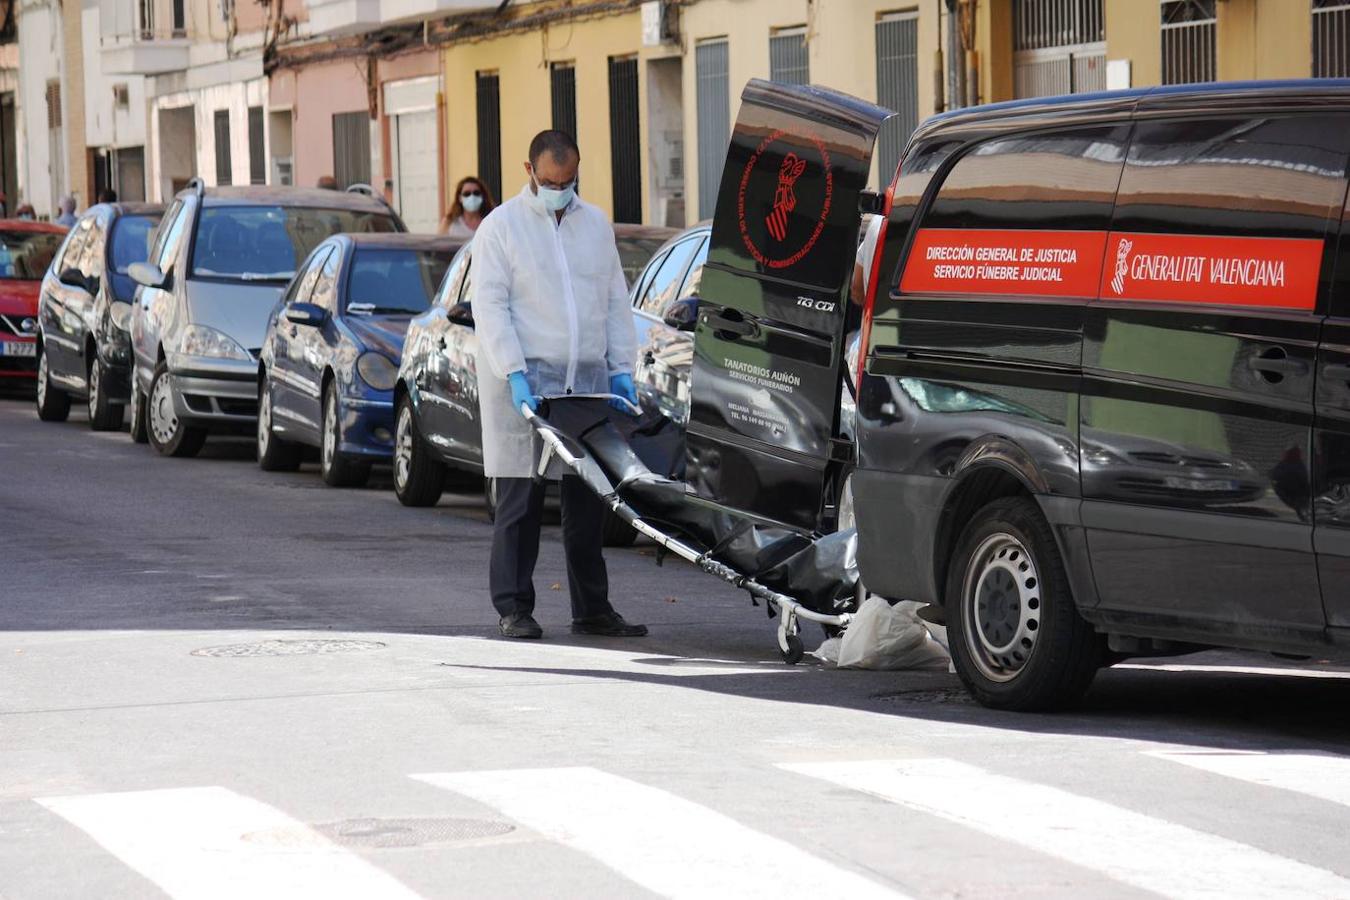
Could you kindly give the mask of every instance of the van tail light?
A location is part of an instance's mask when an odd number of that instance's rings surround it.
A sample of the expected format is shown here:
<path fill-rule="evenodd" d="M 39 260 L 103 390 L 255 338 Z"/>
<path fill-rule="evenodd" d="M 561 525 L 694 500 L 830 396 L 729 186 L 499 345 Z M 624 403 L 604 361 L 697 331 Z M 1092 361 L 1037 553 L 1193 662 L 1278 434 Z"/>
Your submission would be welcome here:
<path fill-rule="evenodd" d="M 882 220 L 874 250 L 866 287 L 857 368 L 854 374 L 855 390 L 860 391 L 868 352 L 876 295 L 879 283 L 879 276 L 893 199 L 894 189 L 894 182 L 887 187 L 882 214 Z"/>

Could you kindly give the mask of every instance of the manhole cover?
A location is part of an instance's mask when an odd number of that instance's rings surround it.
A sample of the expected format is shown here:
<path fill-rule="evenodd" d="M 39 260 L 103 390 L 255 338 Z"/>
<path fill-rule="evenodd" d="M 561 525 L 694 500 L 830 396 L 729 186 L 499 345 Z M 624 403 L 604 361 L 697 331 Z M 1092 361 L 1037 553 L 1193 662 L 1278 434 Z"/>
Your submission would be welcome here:
<path fill-rule="evenodd" d="M 281 639 L 242 644 L 224 645 L 202 648 L 192 651 L 190 655 L 204 657 L 250 657 L 306 655 L 361 652 L 382 649 L 386 645 L 380 642 L 355 640 L 294 639 Z"/>
<path fill-rule="evenodd" d="M 277 848 L 301 848 L 317 845 L 316 834 L 339 846 L 358 848 L 403 848 L 445 843 L 466 842 L 503 836 L 515 830 L 513 825 L 494 821 L 463 818 L 359 818 L 314 825 L 307 828 L 284 828 L 248 833 L 243 836 L 245 841 Z"/>
<path fill-rule="evenodd" d="M 971 704 L 973 700 L 963 689 L 933 689 L 915 690 L 878 694 L 873 696 L 874 699 L 886 702 L 894 702 Z"/>

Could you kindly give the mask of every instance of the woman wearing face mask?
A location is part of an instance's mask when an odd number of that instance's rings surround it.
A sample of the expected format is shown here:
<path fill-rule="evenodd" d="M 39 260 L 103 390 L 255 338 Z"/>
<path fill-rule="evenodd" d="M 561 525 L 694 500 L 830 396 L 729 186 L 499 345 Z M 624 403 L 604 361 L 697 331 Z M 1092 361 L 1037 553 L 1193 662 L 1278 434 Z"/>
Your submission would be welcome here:
<path fill-rule="evenodd" d="M 465 240 L 471 239 L 482 220 L 495 206 L 491 193 L 486 186 L 474 176 L 469 176 L 462 179 L 456 187 L 453 203 L 441 224 L 440 233 L 449 237 Z"/>

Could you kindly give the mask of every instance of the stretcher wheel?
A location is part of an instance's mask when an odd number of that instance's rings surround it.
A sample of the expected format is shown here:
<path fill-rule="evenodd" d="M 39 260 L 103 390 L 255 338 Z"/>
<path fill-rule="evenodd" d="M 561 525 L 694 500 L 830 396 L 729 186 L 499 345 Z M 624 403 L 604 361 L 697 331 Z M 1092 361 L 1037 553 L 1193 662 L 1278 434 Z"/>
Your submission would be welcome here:
<path fill-rule="evenodd" d="M 787 647 L 781 651 L 785 664 L 794 665 L 801 661 L 804 655 L 804 645 L 800 636 L 796 634 L 790 634 L 786 636 Z"/>

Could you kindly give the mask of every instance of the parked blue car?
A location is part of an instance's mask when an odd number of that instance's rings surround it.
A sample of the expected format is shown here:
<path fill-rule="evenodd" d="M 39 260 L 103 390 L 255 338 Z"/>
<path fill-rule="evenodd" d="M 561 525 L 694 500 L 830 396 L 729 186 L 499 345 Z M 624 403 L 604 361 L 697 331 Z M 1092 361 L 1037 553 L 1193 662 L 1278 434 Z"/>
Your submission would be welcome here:
<path fill-rule="evenodd" d="M 259 358 L 257 450 L 258 464 L 267 471 L 295 470 L 306 447 L 318 447 L 322 478 L 331 486 L 364 485 L 373 463 L 389 461 L 394 447 L 393 393 L 399 371 L 405 334 L 412 318 L 426 311 L 460 243 L 444 237 L 392 234 L 337 234 L 318 245 L 294 276 L 271 316 Z"/>

